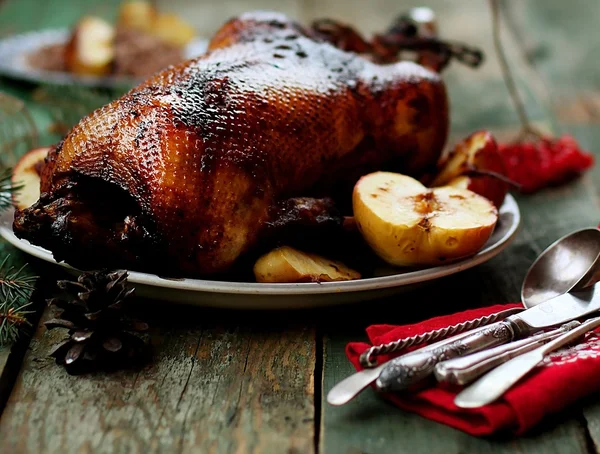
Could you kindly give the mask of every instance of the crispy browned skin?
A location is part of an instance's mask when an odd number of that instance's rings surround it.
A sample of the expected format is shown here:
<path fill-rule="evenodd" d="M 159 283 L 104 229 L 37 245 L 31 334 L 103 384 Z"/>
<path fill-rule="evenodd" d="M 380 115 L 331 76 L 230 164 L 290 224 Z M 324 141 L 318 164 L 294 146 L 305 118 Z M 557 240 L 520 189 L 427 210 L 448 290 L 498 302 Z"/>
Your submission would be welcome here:
<path fill-rule="evenodd" d="M 196 276 L 225 271 L 256 243 L 267 225 L 272 225 L 276 205 L 287 198 L 305 195 L 319 183 L 334 182 L 379 166 L 397 164 L 407 173 L 416 174 L 437 161 L 446 140 L 448 121 L 446 91 L 439 75 L 408 61 L 379 66 L 358 55 L 312 39 L 308 30 L 275 13 L 250 13 L 229 21 L 213 38 L 207 55 L 161 72 L 118 99 L 81 120 L 50 154 L 43 173 L 40 199 L 33 207 L 15 214 L 14 229 L 17 235 L 51 250 L 56 258 L 80 267 L 114 266 Z"/>

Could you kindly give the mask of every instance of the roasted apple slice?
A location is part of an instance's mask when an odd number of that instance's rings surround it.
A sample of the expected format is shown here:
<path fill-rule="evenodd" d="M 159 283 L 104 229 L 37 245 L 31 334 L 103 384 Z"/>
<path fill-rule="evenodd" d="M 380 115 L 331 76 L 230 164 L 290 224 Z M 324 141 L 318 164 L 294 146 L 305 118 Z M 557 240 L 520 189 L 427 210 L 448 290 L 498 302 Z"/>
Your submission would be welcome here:
<path fill-rule="evenodd" d="M 270 283 L 320 282 L 344 281 L 361 278 L 360 273 L 349 268 L 341 262 L 333 261 L 316 254 L 304 252 L 289 246 L 283 246 L 273 250 L 259 258 L 254 265 L 254 272 L 257 282 Z"/>
<path fill-rule="evenodd" d="M 152 33 L 163 41 L 177 47 L 183 47 L 189 43 L 194 37 L 196 33 L 195 29 L 188 23 L 175 14 L 169 13 L 162 13 L 157 15 L 156 19 L 153 24 Z"/>
<path fill-rule="evenodd" d="M 14 167 L 11 179 L 13 186 L 19 186 L 22 188 L 13 195 L 13 202 L 16 208 L 20 210 L 24 209 L 34 204 L 40 198 L 40 174 L 50 147 L 41 147 L 30 150 L 22 156 Z"/>
<path fill-rule="evenodd" d="M 71 72 L 81 75 L 86 75 L 101 76 L 109 73 L 114 59 L 115 51 L 114 47 L 115 31 L 114 27 L 109 23 L 100 18 L 92 16 L 85 16 L 78 22 L 73 31 L 71 38 L 68 43 L 65 50 L 65 61 L 67 69 Z"/>
<path fill-rule="evenodd" d="M 123 4 L 120 9 L 117 21 L 118 26 L 125 28 L 132 29 L 152 35 L 164 42 L 177 47 L 183 47 L 189 43 L 194 37 L 196 32 L 193 26 L 177 15 L 173 13 L 161 13 L 148 2 L 144 1 L 131 1 Z"/>
<path fill-rule="evenodd" d="M 448 186 L 428 188 L 414 178 L 404 175 L 386 172 L 376 172 L 364 176 L 357 182 L 353 194 L 353 206 L 355 219 L 360 232 L 377 255 L 390 264 L 397 266 L 413 266 L 436 265 L 475 254 L 483 247 L 493 232 L 498 219 L 498 210 L 490 200 L 470 190 Z"/>
<path fill-rule="evenodd" d="M 152 31 L 158 13 L 155 7 L 148 1 L 128 1 L 123 3 L 119 9 L 117 20 L 117 25 L 122 27 L 134 29 L 139 31 L 150 32 Z"/>
<path fill-rule="evenodd" d="M 439 162 L 439 171 L 429 186 L 434 187 L 449 185 L 471 190 L 491 200 L 497 208 L 501 206 L 509 189 L 507 181 L 507 171 L 502 157 L 499 152 L 497 144 L 492 134 L 488 131 L 477 131 L 460 142 L 446 155 Z"/>

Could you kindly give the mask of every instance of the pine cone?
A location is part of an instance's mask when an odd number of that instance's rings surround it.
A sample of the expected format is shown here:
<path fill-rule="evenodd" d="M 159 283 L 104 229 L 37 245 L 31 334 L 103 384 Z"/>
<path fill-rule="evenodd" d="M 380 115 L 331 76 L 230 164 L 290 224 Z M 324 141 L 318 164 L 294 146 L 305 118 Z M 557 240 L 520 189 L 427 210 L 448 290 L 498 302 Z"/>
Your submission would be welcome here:
<path fill-rule="evenodd" d="M 67 298 L 53 298 L 47 302 L 63 310 L 57 317 L 45 322 L 46 329 L 63 328 L 68 329 L 68 337 L 53 348 L 50 355 L 54 357 L 58 365 L 64 365 L 69 373 L 80 373 L 93 367 L 116 368 L 135 364 L 145 350 L 146 344 L 136 333 L 149 329 L 146 323 L 131 319 L 123 312 L 124 301 L 133 294 L 135 288 L 127 289 L 127 272 L 92 271 L 82 273 L 76 281 L 62 280 L 57 282 L 58 287 L 67 293 Z"/>

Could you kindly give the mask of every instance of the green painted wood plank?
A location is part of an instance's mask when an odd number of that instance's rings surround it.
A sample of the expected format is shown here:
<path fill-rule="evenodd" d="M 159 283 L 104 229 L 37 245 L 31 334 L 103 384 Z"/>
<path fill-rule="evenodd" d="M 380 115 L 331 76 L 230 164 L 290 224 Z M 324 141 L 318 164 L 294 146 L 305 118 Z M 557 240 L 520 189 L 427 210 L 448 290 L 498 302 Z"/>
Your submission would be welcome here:
<path fill-rule="evenodd" d="M 505 12 L 515 34 L 520 37 L 523 53 L 543 78 L 545 87 L 551 87 L 551 106 L 558 123 L 560 132 L 574 134 L 584 147 L 595 152 L 600 157 L 599 109 L 600 89 L 598 82 L 599 71 L 594 57 L 600 48 L 600 38 L 597 33 L 597 25 L 600 18 L 600 3 L 593 1 L 579 2 L 577 9 L 561 1 L 532 1 L 519 4 L 511 8 L 505 7 Z M 583 414 L 587 423 L 587 428 L 596 452 L 600 452 L 600 407 L 597 396 L 593 396 L 583 408 Z M 589 194 L 582 199 L 590 202 L 589 210 L 597 215 L 600 223 L 600 165 L 596 165 L 584 178 L 583 185 Z"/>
<path fill-rule="evenodd" d="M 323 397 L 335 383 L 352 373 L 353 369 L 345 357 L 344 348 L 348 341 L 364 339 L 363 329 L 371 323 L 409 323 L 436 315 L 455 312 L 470 307 L 518 301 L 522 281 L 528 268 L 540 252 L 555 239 L 575 229 L 596 224 L 600 221 L 600 213 L 588 181 L 594 177 L 592 173 L 566 186 L 545 190 L 537 194 L 526 196 L 516 195 L 523 215 L 523 224 L 517 239 L 502 254 L 477 268 L 437 281 L 435 286 L 425 287 L 390 300 L 358 307 L 347 317 L 356 321 L 344 331 L 327 330 L 323 391 Z M 397 409 L 378 398 L 372 390 L 368 390 L 356 400 L 341 408 L 331 407 L 323 400 L 320 450 L 324 453 L 385 452 L 403 453 L 418 452 L 439 453 L 478 452 L 587 452 L 589 448 L 585 424 L 577 407 L 548 419 L 529 435 L 518 439 L 491 439 L 478 438 Z M 458 65 L 451 66 L 445 75 L 451 100 L 452 143 L 462 136 L 480 128 L 490 129 L 501 140 L 512 138 L 518 129 L 517 118 L 501 78 L 492 45 L 490 31 L 491 18 L 487 2 L 472 2 L 457 9 L 441 1 L 427 3 L 439 14 L 441 36 L 474 43 L 484 48 L 488 57 L 484 66 L 475 71 Z M 503 28 L 503 40 L 530 117 L 545 129 L 552 130 L 556 124 L 543 80 L 526 62 L 511 30 Z M 377 7 L 370 8 L 366 14 L 373 28 L 396 6 L 380 0 Z M 461 302 L 450 305 L 449 295 Z M 585 42 L 580 41 L 573 45 L 585 46 Z"/>
<path fill-rule="evenodd" d="M 71 376 L 46 356 L 54 341 L 62 338 L 61 333 L 48 332 L 40 325 L 24 361 L 23 367 L 0 421 L 0 452 L 36 453 L 125 452 L 153 453 L 174 452 L 257 453 L 312 452 L 314 442 L 314 398 L 315 332 L 305 320 L 286 315 L 217 311 L 181 306 L 171 308 L 163 304 L 138 301 L 140 317 L 149 322 L 154 356 L 149 364 L 139 370 Z"/>

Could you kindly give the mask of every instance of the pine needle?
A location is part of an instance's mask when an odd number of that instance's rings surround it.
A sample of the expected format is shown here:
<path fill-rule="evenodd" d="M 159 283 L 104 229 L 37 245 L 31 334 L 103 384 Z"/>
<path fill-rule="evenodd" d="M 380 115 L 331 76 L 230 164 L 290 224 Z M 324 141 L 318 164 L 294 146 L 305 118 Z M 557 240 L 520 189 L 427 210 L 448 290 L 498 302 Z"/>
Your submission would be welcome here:
<path fill-rule="evenodd" d="M 25 269 L 27 265 L 23 265 L 19 269 L 9 265 L 10 254 L 4 258 L 0 264 L 0 346 L 6 345 L 16 340 L 24 327 L 30 326 L 27 316 L 33 312 L 26 309 L 32 304 L 31 299 L 34 290 L 37 277 L 26 273 Z"/>
<path fill-rule="evenodd" d="M 8 254 L 0 264 L 0 301 L 8 301 L 13 299 L 16 297 L 28 300 L 33 292 L 37 276 L 28 275 L 24 272 L 27 265 L 24 265 L 16 270 L 13 266 L 8 267 L 7 263 L 10 257 Z"/>
<path fill-rule="evenodd" d="M 16 297 L 9 300 L 4 300 L 0 305 L 0 345 L 4 345 L 16 341 L 25 326 L 31 326 L 31 324 L 28 320 L 26 316 L 32 312 L 25 309 L 31 305 L 31 302 L 22 302 L 20 298 Z"/>
<path fill-rule="evenodd" d="M 13 206 L 13 197 L 17 194 L 23 189 L 23 185 L 19 184 L 15 185 L 12 181 L 12 168 L 6 168 L 0 171 L 0 212 L 5 210 Z"/>

